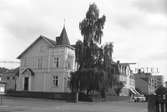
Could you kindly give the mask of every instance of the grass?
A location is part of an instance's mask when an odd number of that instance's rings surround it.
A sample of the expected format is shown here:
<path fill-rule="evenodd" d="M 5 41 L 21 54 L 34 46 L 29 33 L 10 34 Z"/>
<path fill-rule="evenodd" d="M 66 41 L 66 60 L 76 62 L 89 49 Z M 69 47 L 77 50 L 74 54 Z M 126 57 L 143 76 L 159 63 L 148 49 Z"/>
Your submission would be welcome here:
<path fill-rule="evenodd" d="M 87 102 L 71 103 L 63 101 L 50 100 L 42 99 L 23 98 L 8 97 L 7 97 L 3 99 L 3 105 L 0 105 L 0 112 L 147 112 L 147 103 L 130 103 L 125 101 L 103 102 Z"/>

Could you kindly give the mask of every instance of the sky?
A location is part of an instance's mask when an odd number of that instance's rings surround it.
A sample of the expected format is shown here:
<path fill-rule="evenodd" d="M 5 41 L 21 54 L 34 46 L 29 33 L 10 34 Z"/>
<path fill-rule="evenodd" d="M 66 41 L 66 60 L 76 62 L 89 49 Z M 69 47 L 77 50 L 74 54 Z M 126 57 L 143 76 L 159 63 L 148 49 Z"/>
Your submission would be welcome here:
<path fill-rule="evenodd" d="M 100 10 L 100 16 L 105 15 L 106 17 L 106 21 L 104 27 L 102 40 L 102 44 L 105 44 L 107 42 L 113 42 L 114 46 L 113 58 L 115 61 L 119 60 L 122 62 L 136 63 L 135 67 L 139 68 L 143 67 L 158 68 L 160 75 L 164 75 L 166 80 L 167 70 L 167 44 L 166 46 L 167 38 L 167 0 L 0 0 L 0 61 L 19 61 L 15 58 L 21 53 L 37 38 L 42 35 L 54 40 L 56 36 L 59 36 L 65 23 L 65 25 L 70 42 L 73 44 L 78 40 L 83 38 L 81 35 L 79 28 L 79 23 L 83 20 L 88 9 L 90 4 L 94 2 Z M 11 67 L 19 66 L 18 64 L 0 63 L 0 66 Z"/>

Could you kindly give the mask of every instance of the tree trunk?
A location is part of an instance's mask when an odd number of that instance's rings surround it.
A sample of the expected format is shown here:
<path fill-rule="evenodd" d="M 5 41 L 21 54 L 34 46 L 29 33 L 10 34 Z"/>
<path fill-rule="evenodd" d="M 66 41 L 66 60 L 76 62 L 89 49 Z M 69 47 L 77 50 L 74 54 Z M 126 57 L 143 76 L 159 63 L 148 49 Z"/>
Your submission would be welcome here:
<path fill-rule="evenodd" d="M 79 99 L 79 93 L 80 92 L 76 91 L 75 96 L 75 103 L 78 103 Z"/>

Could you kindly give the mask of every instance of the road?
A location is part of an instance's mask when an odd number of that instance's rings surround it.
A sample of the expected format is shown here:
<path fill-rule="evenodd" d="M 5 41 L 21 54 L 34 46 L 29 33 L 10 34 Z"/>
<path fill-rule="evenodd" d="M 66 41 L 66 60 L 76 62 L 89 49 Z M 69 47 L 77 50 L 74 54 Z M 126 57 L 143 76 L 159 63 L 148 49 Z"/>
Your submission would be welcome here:
<path fill-rule="evenodd" d="M 3 99 L 3 105 L 0 105 L 0 112 L 147 112 L 147 103 L 129 103 L 125 101 L 121 101 L 117 102 L 116 101 L 112 102 L 86 102 L 72 103 L 63 101 L 44 99 L 40 99 L 24 98 L 6 97 L 4 98 Z"/>

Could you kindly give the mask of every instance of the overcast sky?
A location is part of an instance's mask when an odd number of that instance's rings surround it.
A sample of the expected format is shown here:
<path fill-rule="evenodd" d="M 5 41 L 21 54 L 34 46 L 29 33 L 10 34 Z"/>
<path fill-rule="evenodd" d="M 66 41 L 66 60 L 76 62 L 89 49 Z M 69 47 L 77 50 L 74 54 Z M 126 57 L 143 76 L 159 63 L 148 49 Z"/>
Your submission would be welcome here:
<path fill-rule="evenodd" d="M 102 38 L 103 43 L 108 42 L 114 42 L 114 60 L 119 60 L 122 62 L 133 62 L 137 63 L 136 67 L 150 67 L 159 68 L 160 73 L 163 75 L 167 75 L 167 13 L 167 0 L 93 0 L 95 1 L 87 0 L 0 0 L 0 60 L 10 60 L 15 61 L 17 56 L 23 51 L 37 38 L 41 35 L 47 36 L 48 38 L 55 39 L 56 36 L 60 35 L 65 20 L 65 24 L 69 39 L 73 45 L 78 39 L 82 39 L 79 28 L 79 24 L 85 16 L 86 11 L 88 10 L 89 4 L 95 2 L 100 10 L 100 14 L 106 15 L 106 22 L 104 28 L 104 34 Z M 8 64 L 4 64 L 0 64 L 1 66 L 9 66 Z"/>

